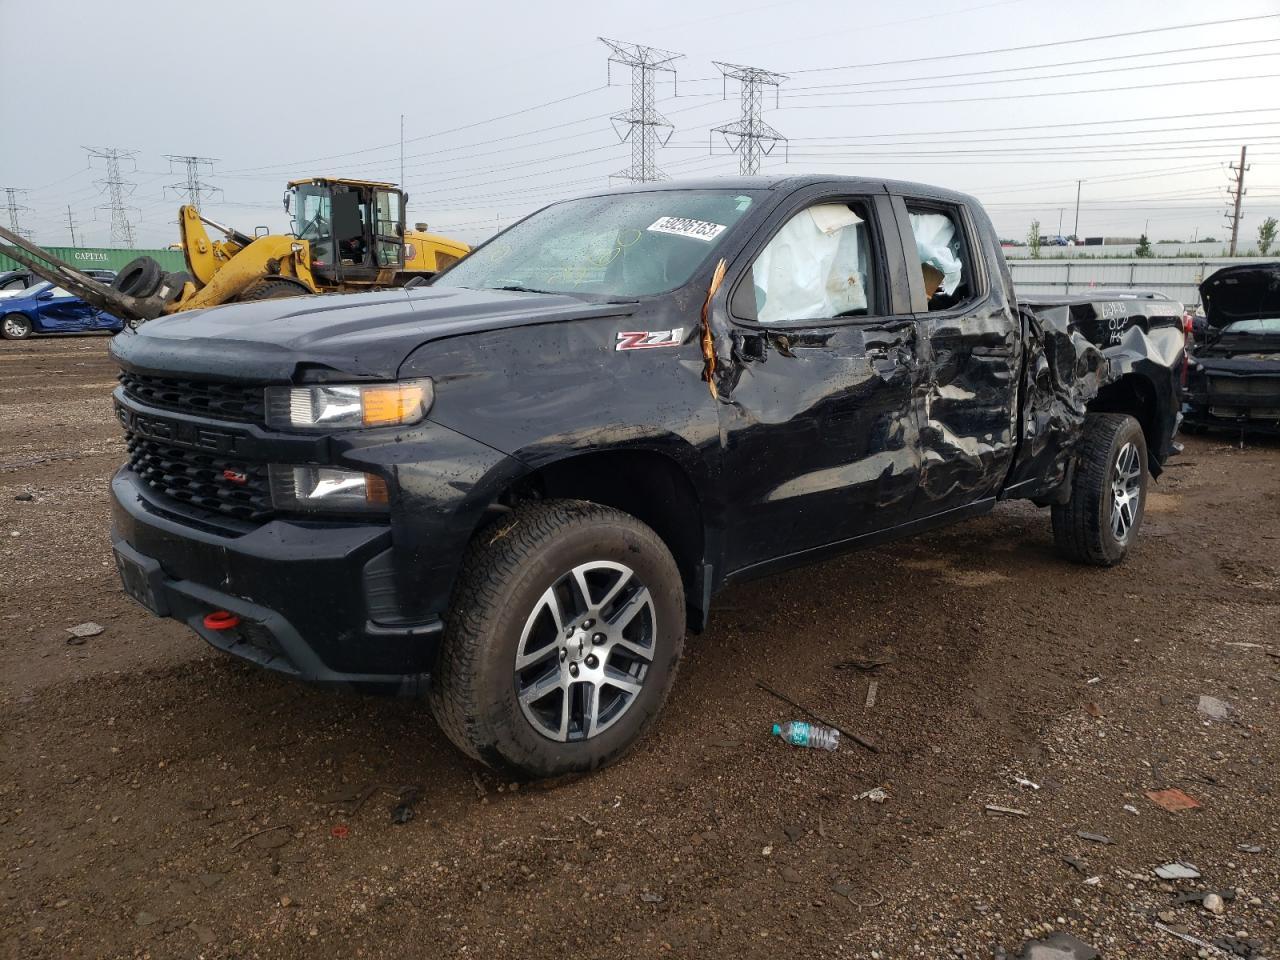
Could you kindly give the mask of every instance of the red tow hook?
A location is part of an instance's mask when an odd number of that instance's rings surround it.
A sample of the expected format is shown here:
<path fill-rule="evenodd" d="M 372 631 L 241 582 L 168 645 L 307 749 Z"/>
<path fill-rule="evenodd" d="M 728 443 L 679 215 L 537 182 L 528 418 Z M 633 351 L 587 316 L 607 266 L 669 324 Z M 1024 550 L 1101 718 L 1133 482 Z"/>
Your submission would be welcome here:
<path fill-rule="evenodd" d="M 240 624 L 239 616 L 224 610 L 219 610 L 207 614 L 203 620 L 203 625 L 208 629 L 218 631 L 233 629 Z"/>

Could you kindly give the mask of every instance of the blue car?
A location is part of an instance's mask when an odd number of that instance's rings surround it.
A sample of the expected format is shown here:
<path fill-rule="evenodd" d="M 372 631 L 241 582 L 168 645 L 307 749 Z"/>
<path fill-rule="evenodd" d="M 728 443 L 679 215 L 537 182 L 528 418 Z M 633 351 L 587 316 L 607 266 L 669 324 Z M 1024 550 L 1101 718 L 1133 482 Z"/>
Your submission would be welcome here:
<path fill-rule="evenodd" d="M 71 333 L 98 331 L 118 332 L 125 326 L 122 320 L 91 305 L 67 291 L 48 282 L 42 282 L 17 292 L 0 296 L 0 334 L 4 339 L 21 340 L 36 334 Z"/>

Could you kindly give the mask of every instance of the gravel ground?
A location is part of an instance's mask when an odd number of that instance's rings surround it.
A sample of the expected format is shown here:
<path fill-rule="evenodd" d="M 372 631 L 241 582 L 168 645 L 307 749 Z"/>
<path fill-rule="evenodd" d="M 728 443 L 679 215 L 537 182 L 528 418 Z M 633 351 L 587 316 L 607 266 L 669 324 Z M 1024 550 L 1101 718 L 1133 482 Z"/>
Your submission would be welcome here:
<path fill-rule="evenodd" d="M 1106 572 L 1067 565 L 1052 554 L 1047 515 L 1023 503 L 951 529 L 730 590 L 719 599 L 708 634 L 692 638 L 671 702 L 652 735 L 621 763 L 590 777 L 544 785 L 503 784 L 450 749 L 421 704 L 315 690 L 238 664 L 171 622 L 155 620 L 120 594 L 109 556 L 107 480 L 124 455 L 107 394 L 114 378 L 101 337 L 2 344 L 0 359 L 0 958 L 185 957 L 580 956 L 995 957 L 1049 931 L 1070 931 L 1109 958 L 1191 958 L 1200 951 L 1155 924 L 1205 940 L 1257 940 L 1254 955 L 1277 956 L 1280 885 L 1277 715 L 1280 711 L 1280 443 L 1191 438 L 1152 493 L 1141 541 L 1124 567 Z M 796 750 L 768 737 L 769 724 L 794 715 L 754 685 L 758 678 L 882 745 L 876 754 L 847 743 L 836 755 Z M 1184 790 L 1200 807 L 1168 813 L 1146 795 L 1164 787 Z M 1202 879 L 1162 882 L 1151 871 L 1175 859 L 1196 864 Z M 87 620 L 106 627 L 100 635 L 70 645 L 66 629 Z M 1192 892 L 1224 895 L 1221 916 L 1183 898 Z M 418 794 L 413 820 L 395 825 L 390 810 Z M 1229 705 L 1222 720 L 1200 712 L 1202 695 Z M 888 659 L 871 674 L 844 662 Z M 986 813 L 988 803 L 1026 814 Z M 886 800 L 858 799 L 879 786 Z"/>

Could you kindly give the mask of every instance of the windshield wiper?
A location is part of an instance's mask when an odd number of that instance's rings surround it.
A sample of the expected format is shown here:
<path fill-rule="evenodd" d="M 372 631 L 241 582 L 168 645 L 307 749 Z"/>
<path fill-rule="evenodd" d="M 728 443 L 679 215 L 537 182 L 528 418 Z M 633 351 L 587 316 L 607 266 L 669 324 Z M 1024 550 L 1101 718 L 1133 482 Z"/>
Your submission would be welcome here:
<path fill-rule="evenodd" d="M 516 292 L 525 292 L 548 293 L 548 291 L 541 290 L 520 285 L 513 284 L 511 285 L 506 285 L 490 288 L 496 290 Z"/>

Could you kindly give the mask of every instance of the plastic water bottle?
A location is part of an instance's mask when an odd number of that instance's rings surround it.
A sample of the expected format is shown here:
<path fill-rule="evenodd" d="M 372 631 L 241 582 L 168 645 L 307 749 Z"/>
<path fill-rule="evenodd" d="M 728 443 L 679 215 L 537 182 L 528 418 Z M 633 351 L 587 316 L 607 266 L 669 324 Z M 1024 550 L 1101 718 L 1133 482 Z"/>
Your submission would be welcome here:
<path fill-rule="evenodd" d="M 773 724 L 772 733 L 790 744 L 801 747 L 834 751 L 838 750 L 840 733 L 834 729 L 804 721 L 790 721 L 784 724 Z"/>

